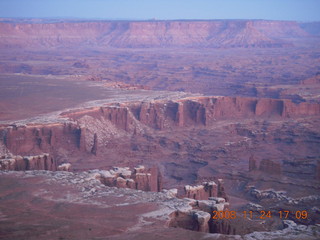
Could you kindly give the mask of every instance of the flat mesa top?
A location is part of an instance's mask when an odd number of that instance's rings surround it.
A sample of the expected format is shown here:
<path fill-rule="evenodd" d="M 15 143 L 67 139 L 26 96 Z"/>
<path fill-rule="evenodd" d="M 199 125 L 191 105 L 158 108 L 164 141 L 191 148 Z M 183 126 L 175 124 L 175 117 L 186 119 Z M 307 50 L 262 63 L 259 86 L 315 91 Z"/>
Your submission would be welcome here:
<path fill-rule="evenodd" d="M 90 107 L 117 102 L 138 101 L 149 100 L 157 98 L 166 98 L 172 96 L 176 98 L 187 96 L 189 94 L 173 92 L 144 90 L 137 89 L 135 90 L 126 90 L 109 87 L 105 87 L 103 83 L 99 83 L 81 80 L 73 80 L 67 77 L 45 76 L 11 75 L 0 75 L 0 123 L 7 123 L 12 121 L 16 121 L 33 118 L 41 121 L 41 116 L 48 115 L 46 118 L 52 113 L 53 120 L 62 112 L 77 108 Z"/>
<path fill-rule="evenodd" d="M 36 116 L 40 114 L 44 114 L 69 108 L 74 107 L 85 102 L 104 99 L 110 99 L 119 97 L 120 91 L 115 89 L 106 89 L 96 84 L 84 81 L 73 81 L 54 77 L 27 76 L 20 75 L 0 75 L 0 121 L 15 120 L 23 119 Z"/>

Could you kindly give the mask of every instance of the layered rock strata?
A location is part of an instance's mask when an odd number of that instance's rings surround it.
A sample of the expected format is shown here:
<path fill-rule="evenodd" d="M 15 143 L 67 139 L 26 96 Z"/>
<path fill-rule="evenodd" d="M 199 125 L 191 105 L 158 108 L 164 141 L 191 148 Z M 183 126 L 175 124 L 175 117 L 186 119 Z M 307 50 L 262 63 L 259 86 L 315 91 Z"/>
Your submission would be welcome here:
<path fill-rule="evenodd" d="M 71 112 L 65 115 L 72 119 L 77 120 L 86 115 L 93 116 L 100 116 L 108 120 L 118 128 L 128 131 L 133 130 L 133 125 L 136 120 L 149 127 L 160 130 L 175 127 L 182 127 L 199 125 L 208 126 L 214 124 L 216 120 L 233 119 L 260 118 L 291 118 L 303 116 L 311 116 L 320 115 L 320 104 L 303 102 L 298 104 L 289 100 L 249 98 L 237 97 L 198 97 L 196 98 L 190 98 L 174 101 L 158 101 L 122 104 L 115 106 L 102 107 L 97 109 L 92 109 L 88 111 Z"/>
<path fill-rule="evenodd" d="M 104 123 L 122 130 L 133 133 L 137 133 L 144 126 L 158 130 L 171 129 L 176 127 L 201 126 L 210 126 L 215 124 L 217 120 L 232 119 L 263 118 L 277 118 L 282 119 L 307 116 L 316 116 L 320 115 L 320 104 L 303 102 L 298 104 L 294 103 L 289 100 L 267 99 L 228 97 L 199 97 L 173 101 L 134 102 L 69 112 L 62 115 L 71 119 L 74 123 L 64 123 L 20 126 L 14 125 L 6 127 L 2 127 L 0 131 L 0 141 L 4 144 L 7 149 L 16 154 L 35 152 L 49 152 L 52 148 L 60 143 L 68 142 L 73 146 L 84 151 L 91 151 L 92 154 L 99 152 L 99 140 L 101 137 L 98 132 L 93 132 L 92 122 L 88 122 L 88 118 L 93 118 L 92 120 L 104 119 Z"/>
<path fill-rule="evenodd" d="M 42 155 L 32 156 L 24 156 L 24 157 L 17 155 L 19 156 L 2 156 L 0 159 L 0 170 L 15 171 L 36 170 L 48 170 L 53 171 L 57 170 L 57 162 L 48 154 L 40 154 Z"/>
<path fill-rule="evenodd" d="M 223 198 L 217 198 L 213 197 L 208 200 L 198 200 L 184 199 L 185 201 L 189 201 L 189 205 L 193 208 L 185 211 L 177 211 L 173 212 L 170 216 L 171 220 L 169 224 L 170 227 L 180 227 L 195 231 L 204 232 L 210 232 L 210 225 L 212 225 L 212 215 L 213 211 L 224 211 L 228 209 L 229 205 Z"/>
<path fill-rule="evenodd" d="M 228 200 L 228 198 L 225 192 L 222 179 L 218 179 L 217 183 L 216 183 L 212 181 L 208 182 L 204 182 L 200 185 L 193 186 L 187 185 L 184 188 L 184 195 L 185 197 L 197 200 L 205 200 L 212 199 L 216 200 L 218 198 L 223 198 L 227 200 Z"/>
<path fill-rule="evenodd" d="M 320 172 L 319 170 L 320 162 L 318 158 L 312 158 L 289 160 L 282 160 L 282 162 L 277 162 L 276 160 L 266 159 L 262 159 L 259 163 L 252 155 L 249 159 L 249 172 L 255 171 L 259 171 L 265 173 L 275 175 L 282 175 L 292 177 L 299 177 L 299 179 L 320 179 Z"/>
<path fill-rule="evenodd" d="M 162 189 L 161 175 L 157 168 L 151 168 L 147 169 L 143 166 L 139 166 L 131 170 L 127 167 L 123 168 L 115 167 L 111 170 L 98 170 L 94 173 L 94 177 L 100 181 L 107 186 L 113 187 L 134 189 L 138 190 L 147 191 L 160 192 Z"/>
<path fill-rule="evenodd" d="M 43 21 L 36 24 L 28 23 L 20 23 L 0 22 L 0 47 L 35 47 L 82 46 L 92 46 L 124 48 L 167 47 L 208 47 L 212 48 L 231 47 L 284 47 L 292 44 L 286 39 L 291 38 L 298 38 L 310 36 L 295 22 L 282 21 L 242 20 L 228 20 L 224 21 L 115 21 L 78 21 L 50 22 L 50 23 Z"/>

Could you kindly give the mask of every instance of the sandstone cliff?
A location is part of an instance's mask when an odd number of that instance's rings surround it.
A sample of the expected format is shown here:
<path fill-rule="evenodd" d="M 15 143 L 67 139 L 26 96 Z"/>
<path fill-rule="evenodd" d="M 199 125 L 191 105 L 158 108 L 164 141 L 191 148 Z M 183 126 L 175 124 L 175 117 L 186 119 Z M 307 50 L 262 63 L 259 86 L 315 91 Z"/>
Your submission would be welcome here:
<path fill-rule="evenodd" d="M 0 134 L 1 142 L 13 153 L 18 153 L 19 155 L 40 154 L 44 152 L 50 153 L 54 152 L 56 148 L 62 145 L 69 145 L 78 149 L 83 149 L 84 133 L 79 126 L 70 123 L 68 124 L 56 124 L 40 125 L 18 126 L 20 127 L 14 125 L 1 129 Z"/>
<path fill-rule="evenodd" d="M 210 197 L 218 197 L 218 192 L 217 188 L 218 188 L 216 183 L 214 182 L 205 182 L 201 185 L 196 186 L 192 186 L 186 185 L 184 188 L 185 192 L 185 196 L 188 198 L 190 198 L 198 200 L 206 200 Z"/>
<path fill-rule="evenodd" d="M 298 117 L 316 116 L 320 115 L 320 104 L 303 102 L 298 104 L 294 103 L 289 100 L 267 99 L 228 97 L 203 97 L 199 98 L 189 98 L 173 101 L 133 102 L 68 112 L 63 115 L 73 121 L 72 123 L 40 125 L 15 126 L 3 127 L 0 131 L 1 142 L 8 150 L 14 154 L 26 155 L 29 154 L 40 154 L 44 152 L 53 153 L 60 147 L 73 151 L 87 152 L 95 155 L 99 155 L 99 148 L 106 144 L 108 137 L 124 134 L 136 134 L 143 133 L 145 129 L 162 130 L 169 130 L 177 128 L 201 126 L 214 126 L 218 120 L 234 120 L 254 118 L 258 119 L 263 118 L 282 119 Z M 64 161 L 68 159 L 60 159 Z"/>
<path fill-rule="evenodd" d="M 32 46 L 45 47 L 59 47 L 84 45 L 92 47 L 96 46 L 124 48 L 130 47 L 237 47 L 280 47 L 292 44 L 282 39 L 293 37 L 305 37 L 309 35 L 295 22 L 277 21 L 268 21 L 234 20 L 218 21 L 214 21 L 83 21 L 47 22 L 41 21 L 38 23 L 0 22 L 0 47 L 28 47 Z"/>
<path fill-rule="evenodd" d="M 301 28 L 305 31 L 313 35 L 315 35 L 320 36 L 320 22 L 306 22 L 304 23 L 300 23 Z"/>
<path fill-rule="evenodd" d="M 320 74 L 319 72 L 316 76 L 306 79 L 302 81 L 301 82 L 302 85 L 319 85 L 320 83 Z"/>
<path fill-rule="evenodd" d="M 139 166 L 131 170 L 127 167 L 122 168 L 120 167 L 115 167 L 110 170 L 101 170 L 93 171 L 93 178 L 97 179 L 107 186 L 113 187 L 134 189 L 138 190 L 147 191 L 160 192 L 162 189 L 161 175 L 158 169 L 154 167 L 148 169 L 143 166 Z"/>
<path fill-rule="evenodd" d="M 223 179 L 218 179 L 217 183 L 213 181 L 208 182 L 204 182 L 200 185 L 194 186 L 186 185 L 184 188 L 184 195 L 185 197 L 197 200 L 208 200 L 208 199 L 212 200 L 223 199 L 224 201 L 228 201 L 228 197 L 225 191 L 224 186 Z"/>
<path fill-rule="evenodd" d="M 41 154 L 43 155 L 33 156 L 6 156 L 8 157 L 3 156 L 0 160 L 0 170 L 15 171 L 36 170 L 48 170 L 53 171 L 57 170 L 57 162 L 48 154 Z"/>

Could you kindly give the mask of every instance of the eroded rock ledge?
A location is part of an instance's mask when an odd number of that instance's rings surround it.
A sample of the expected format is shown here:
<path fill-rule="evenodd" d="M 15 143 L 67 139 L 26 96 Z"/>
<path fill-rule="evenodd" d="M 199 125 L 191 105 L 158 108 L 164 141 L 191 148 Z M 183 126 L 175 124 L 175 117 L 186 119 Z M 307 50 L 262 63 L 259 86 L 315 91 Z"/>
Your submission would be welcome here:
<path fill-rule="evenodd" d="M 24 156 L 24 157 L 17 155 L 19 156 L 13 156 L 11 155 L 7 156 L 5 155 L 0 158 L 0 170 L 15 171 L 36 170 L 45 170 L 56 171 L 58 167 L 57 165 L 57 161 L 53 159 L 50 155 L 50 154 L 45 153 L 40 155 L 34 156 Z"/>
<path fill-rule="evenodd" d="M 100 181 L 107 186 L 113 187 L 134 189 L 138 190 L 158 192 L 162 191 L 162 178 L 160 172 L 156 167 L 147 169 L 147 168 L 143 166 L 138 166 L 132 169 L 131 171 L 129 167 L 120 168 L 122 167 L 115 167 L 110 170 L 94 170 L 94 177 Z"/>
<path fill-rule="evenodd" d="M 206 200 L 212 198 L 217 198 L 215 197 L 226 199 L 224 200 L 228 201 L 228 198 L 225 192 L 222 179 L 218 179 L 217 183 L 216 183 L 212 181 L 208 182 L 204 182 L 200 185 L 194 186 L 186 185 L 184 188 L 186 198 L 190 198 L 198 200 Z"/>
<path fill-rule="evenodd" d="M 14 172 L 0 171 L 0 196 L 0 206 L 3 228 L 13 221 L 19 224 L 19 229 L 31 229 L 24 239 L 33 239 L 37 236 L 46 236 L 46 239 L 55 239 L 62 237 L 76 238 L 85 233 L 88 238 L 103 237 L 110 237 L 110 239 L 128 239 L 128 236 L 136 236 L 129 239 L 141 239 L 141 236 L 151 236 L 155 234 L 164 238 L 180 235 L 185 239 L 260 239 L 277 239 L 286 237 L 292 239 L 317 239 L 320 235 L 320 227 L 316 225 L 304 226 L 298 225 L 290 221 L 283 221 L 282 228 L 270 232 L 262 231 L 238 235 L 226 235 L 222 233 L 240 234 L 243 226 L 228 222 L 211 222 L 211 216 L 209 212 L 213 210 L 223 210 L 228 208 L 228 204 L 221 198 L 213 198 L 209 201 L 186 199 L 180 199 L 170 196 L 164 192 L 150 192 L 106 186 L 96 179 L 97 171 L 77 172 L 28 171 L 24 172 Z M 47 229 L 47 223 L 42 220 L 37 209 L 41 209 L 42 214 L 50 214 L 50 218 L 56 225 L 55 230 Z M 24 212 L 27 204 L 31 211 L 21 219 L 20 214 L 10 214 L 11 210 L 17 213 Z M 76 227 L 90 218 L 87 225 L 92 231 L 84 227 L 78 228 Z M 12 237 L 14 233 L 8 229 L 2 233 L 8 238 Z M 20 192 L 22 185 L 24 194 L 14 194 L 14 202 L 12 202 L 12 192 Z M 77 218 L 79 210 L 87 212 L 81 218 Z M 191 229 L 195 232 L 187 232 L 180 228 Z M 98 221 L 108 221 L 100 227 Z M 30 221 L 37 224 L 36 227 L 29 225 Z M 252 221 L 244 223 L 254 225 Z M 195 231 L 207 232 L 207 234 L 200 233 Z M 149 235 L 145 230 L 151 231 Z M 16 202 L 20 203 L 11 207 Z M 113 221 L 117 219 L 117 225 Z M 39 217 L 39 221 L 34 217 Z M 264 224 L 258 223 L 262 227 Z M 7 205 L 8 201 L 12 204 Z M 65 231 L 66 227 L 70 230 Z M 61 220 L 63 224 L 59 224 Z"/>
<path fill-rule="evenodd" d="M 177 100 L 164 100 L 145 102 L 132 102 L 117 104 L 109 104 L 104 106 L 67 112 L 61 115 L 64 119 L 70 119 L 64 123 L 41 123 L 37 124 L 33 123 L 21 126 L 17 125 L 4 125 L 0 127 L 0 154 L 10 152 L 16 155 L 39 154 L 46 152 L 50 154 L 59 148 L 68 148 L 68 151 L 74 151 L 87 152 L 97 156 L 103 149 L 103 144 L 108 141 L 109 137 L 127 134 L 134 135 L 143 134 L 150 130 L 172 130 L 176 128 L 181 128 L 201 126 L 214 126 L 219 120 L 260 119 L 287 119 L 299 117 L 311 117 L 320 115 L 320 104 L 304 102 L 297 104 L 289 100 L 248 98 L 234 97 L 197 97 Z"/>

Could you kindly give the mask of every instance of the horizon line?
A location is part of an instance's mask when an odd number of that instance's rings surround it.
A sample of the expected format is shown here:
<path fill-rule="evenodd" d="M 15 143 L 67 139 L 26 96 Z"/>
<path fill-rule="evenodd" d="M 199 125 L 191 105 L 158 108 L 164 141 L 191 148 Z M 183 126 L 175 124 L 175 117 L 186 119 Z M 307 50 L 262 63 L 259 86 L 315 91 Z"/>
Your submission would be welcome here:
<path fill-rule="evenodd" d="M 258 19 L 253 19 L 247 18 L 249 19 L 241 18 L 224 18 L 218 19 L 220 18 L 214 19 L 197 19 L 199 18 L 193 19 L 184 18 L 178 19 L 160 19 L 156 18 L 142 19 L 117 18 L 97 18 L 75 17 L 1 17 L 0 15 L 0 21 L 5 20 L 53 20 L 58 21 L 58 20 L 62 21 L 66 20 L 71 21 L 73 20 L 78 21 L 133 21 L 131 22 L 137 21 L 141 22 L 158 21 L 272 21 L 293 22 L 320 22 L 320 20 L 305 21 L 297 20 L 287 20 L 267 19 L 263 19 L 256 18 Z"/>

